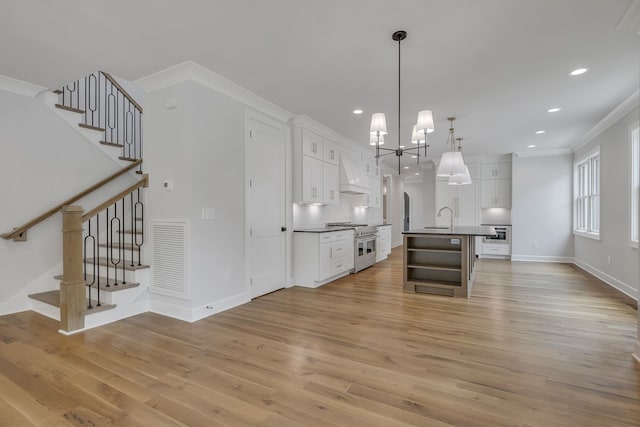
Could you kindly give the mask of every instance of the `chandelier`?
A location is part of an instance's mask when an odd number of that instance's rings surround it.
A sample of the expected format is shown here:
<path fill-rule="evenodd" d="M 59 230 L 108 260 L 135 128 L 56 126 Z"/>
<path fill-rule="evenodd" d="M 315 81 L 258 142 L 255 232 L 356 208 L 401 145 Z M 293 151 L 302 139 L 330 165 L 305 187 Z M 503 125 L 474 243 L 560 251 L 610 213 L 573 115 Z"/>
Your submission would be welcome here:
<path fill-rule="evenodd" d="M 398 144 L 397 149 L 382 147 L 384 143 L 384 135 L 388 134 L 386 124 L 386 118 L 385 113 L 376 113 L 372 114 L 370 130 L 370 144 L 376 147 L 376 164 L 380 157 L 392 154 L 396 155 L 398 159 L 398 174 L 401 174 L 401 158 L 404 152 L 415 152 L 418 164 L 421 157 L 427 158 L 427 134 L 432 133 L 435 129 L 432 111 L 428 110 L 423 110 L 418 113 L 416 126 L 414 125 L 411 137 L 411 142 L 416 147 L 405 148 L 401 143 L 401 41 L 405 40 L 407 36 L 407 31 L 397 31 L 392 34 L 392 39 L 398 42 Z M 421 153 L 421 148 L 424 148 L 424 154 Z"/>
<path fill-rule="evenodd" d="M 453 122 L 455 121 L 456 117 L 449 117 L 450 124 L 449 135 L 447 141 L 448 151 L 444 153 L 441 158 L 437 172 L 437 176 L 442 177 L 449 177 L 449 185 L 460 185 L 471 184 L 470 174 L 468 168 L 464 163 L 462 155 L 462 150 L 460 144 L 461 138 L 455 139 Z M 456 146 L 456 139 L 458 142 L 458 146 Z"/>

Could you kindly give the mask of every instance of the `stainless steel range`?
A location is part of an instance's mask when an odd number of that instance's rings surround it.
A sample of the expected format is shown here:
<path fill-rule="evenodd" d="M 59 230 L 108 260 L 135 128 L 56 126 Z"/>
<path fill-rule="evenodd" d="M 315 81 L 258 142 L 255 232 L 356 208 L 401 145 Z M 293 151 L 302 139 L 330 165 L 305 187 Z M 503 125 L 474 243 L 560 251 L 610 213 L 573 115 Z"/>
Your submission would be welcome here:
<path fill-rule="evenodd" d="M 346 222 L 341 223 L 328 223 L 325 225 L 329 228 L 344 228 L 346 227 L 354 229 L 354 236 L 355 240 L 354 245 L 354 268 L 352 272 L 355 273 L 360 271 L 374 264 L 376 260 L 376 239 L 377 227 L 364 224 L 354 224 Z"/>

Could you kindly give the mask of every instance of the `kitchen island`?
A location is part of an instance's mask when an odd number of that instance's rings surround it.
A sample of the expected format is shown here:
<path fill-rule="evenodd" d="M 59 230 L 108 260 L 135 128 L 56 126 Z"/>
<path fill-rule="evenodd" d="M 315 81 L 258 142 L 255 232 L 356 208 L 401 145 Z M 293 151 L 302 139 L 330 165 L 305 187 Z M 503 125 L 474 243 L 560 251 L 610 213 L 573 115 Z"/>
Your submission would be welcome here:
<path fill-rule="evenodd" d="M 460 226 L 452 228 L 428 227 L 403 232 L 404 249 L 403 254 L 403 289 L 411 292 L 443 295 L 457 297 L 469 297 L 472 288 L 475 259 L 475 236 L 496 236 L 495 230 L 489 226 Z"/>

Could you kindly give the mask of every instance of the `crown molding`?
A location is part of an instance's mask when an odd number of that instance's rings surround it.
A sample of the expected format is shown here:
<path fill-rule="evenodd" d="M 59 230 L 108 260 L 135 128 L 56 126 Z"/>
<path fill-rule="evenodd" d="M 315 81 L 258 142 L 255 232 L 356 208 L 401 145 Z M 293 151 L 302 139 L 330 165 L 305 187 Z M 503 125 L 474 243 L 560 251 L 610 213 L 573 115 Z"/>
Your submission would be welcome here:
<path fill-rule="evenodd" d="M 630 31 L 640 36 L 640 0 L 635 0 L 629 7 L 628 9 L 616 26 L 616 30 L 626 31 Z"/>
<path fill-rule="evenodd" d="M 640 105 L 640 90 L 636 90 L 636 91 L 608 114 L 590 130 L 575 144 L 570 147 L 573 153 L 583 147 L 596 138 L 606 130 L 612 126 Z"/>
<path fill-rule="evenodd" d="M 572 150 L 568 148 L 561 148 L 557 149 L 537 150 L 518 152 L 513 153 L 516 157 L 521 158 L 535 157 L 556 156 L 568 155 L 572 154 Z"/>
<path fill-rule="evenodd" d="M 295 115 L 260 96 L 225 78 L 202 66 L 193 61 L 189 60 L 141 78 L 133 82 L 141 87 L 147 92 L 151 93 L 183 82 L 192 81 L 199 83 L 234 99 L 258 111 L 268 115 L 285 123 Z"/>
<path fill-rule="evenodd" d="M 0 90 L 9 92 L 28 97 L 34 98 L 40 93 L 48 89 L 47 88 L 37 85 L 16 79 L 9 77 L 0 75 Z"/>

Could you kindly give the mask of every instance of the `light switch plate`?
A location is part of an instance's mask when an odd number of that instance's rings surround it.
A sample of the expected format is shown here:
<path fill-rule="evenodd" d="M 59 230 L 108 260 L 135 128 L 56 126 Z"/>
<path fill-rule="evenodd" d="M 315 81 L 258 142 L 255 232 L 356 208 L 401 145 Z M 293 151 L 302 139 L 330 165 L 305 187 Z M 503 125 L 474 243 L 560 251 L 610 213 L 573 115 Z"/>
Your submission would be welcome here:
<path fill-rule="evenodd" d="M 214 209 L 212 208 L 202 208 L 201 213 L 203 221 L 204 220 L 210 220 L 214 219 L 215 214 L 214 213 Z"/>

